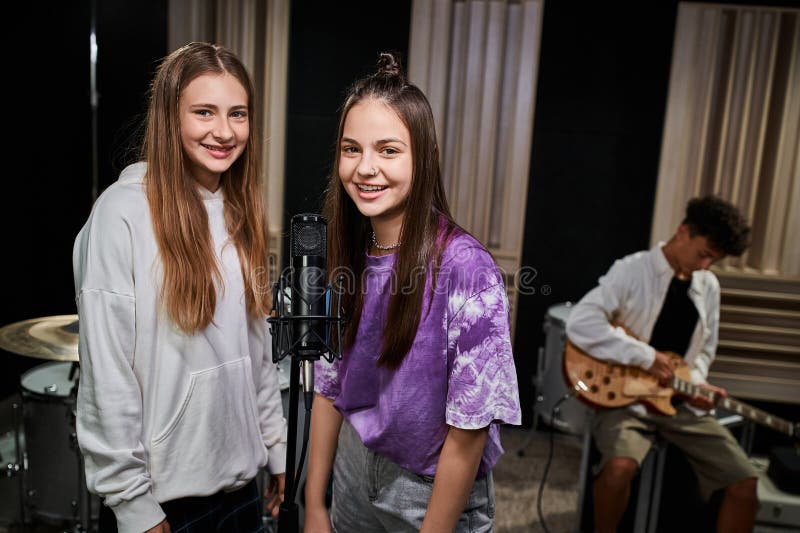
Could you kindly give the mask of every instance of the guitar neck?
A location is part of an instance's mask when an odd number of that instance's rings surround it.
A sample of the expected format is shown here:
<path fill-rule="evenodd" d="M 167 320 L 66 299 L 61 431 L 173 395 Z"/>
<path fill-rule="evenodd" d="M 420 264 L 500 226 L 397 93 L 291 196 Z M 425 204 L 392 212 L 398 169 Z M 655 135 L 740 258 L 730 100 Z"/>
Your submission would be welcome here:
<path fill-rule="evenodd" d="M 700 395 L 711 399 L 716 406 L 739 415 L 756 423 L 767 426 L 775 430 L 793 437 L 797 436 L 795 424 L 740 401 L 730 397 L 721 397 L 711 391 L 695 385 L 676 377 L 673 380 L 673 388 L 681 394 L 688 395 Z"/>

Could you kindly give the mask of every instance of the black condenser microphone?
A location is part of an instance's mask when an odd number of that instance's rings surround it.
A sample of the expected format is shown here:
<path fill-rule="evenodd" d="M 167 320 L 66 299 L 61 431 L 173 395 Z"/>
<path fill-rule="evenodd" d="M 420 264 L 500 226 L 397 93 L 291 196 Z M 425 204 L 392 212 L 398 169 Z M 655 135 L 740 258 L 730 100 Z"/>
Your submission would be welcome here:
<path fill-rule="evenodd" d="M 273 362 L 277 363 L 286 357 L 291 356 L 289 395 L 288 434 L 285 487 L 286 498 L 279 506 L 278 533 L 297 533 L 299 529 L 299 508 L 296 502 L 297 482 L 301 477 L 309 435 L 312 403 L 314 398 L 314 361 L 324 357 L 329 363 L 342 358 L 339 340 L 344 320 L 341 302 L 344 291 L 344 276 L 340 275 L 329 285 L 326 266 L 327 240 L 327 222 L 322 216 L 315 214 L 300 214 L 292 217 L 290 223 L 290 265 L 288 271 L 281 273 L 273 287 L 273 315 L 267 318 L 272 336 Z M 295 468 L 297 436 L 297 418 L 300 372 L 302 367 L 303 387 L 306 414 L 303 433 L 303 444 L 299 462 Z"/>
<path fill-rule="evenodd" d="M 327 289 L 326 255 L 327 247 L 327 222 L 322 216 L 315 214 L 300 214 L 292 217 L 290 226 L 291 274 L 291 314 L 299 319 L 293 322 L 292 340 L 295 347 L 294 354 L 302 360 L 303 370 L 303 389 L 307 402 L 313 399 L 314 376 L 313 371 L 314 360 L 319 359 L 326 349 L 327 333 L 328 328 L 325 318 L 327 311 L 326 299 Z"/>

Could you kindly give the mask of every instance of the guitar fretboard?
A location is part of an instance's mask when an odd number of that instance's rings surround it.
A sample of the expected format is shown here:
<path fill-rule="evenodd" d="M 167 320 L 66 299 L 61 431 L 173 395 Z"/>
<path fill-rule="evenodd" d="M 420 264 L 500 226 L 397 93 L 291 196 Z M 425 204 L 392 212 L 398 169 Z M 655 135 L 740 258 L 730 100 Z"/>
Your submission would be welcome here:
<path fill-rule="evenodd" d="M 707 397 L 713 401 L 716 406 L 740 415 L 759 424 L 765 425 L 790 436 L 795 436 L 796 430 L 794 424 L 788 421 L 730 397 L 718 397 L 712 392 L 676 377 L 673 377 L 673 389 L 680 394 L 689 395 L 699 395 Z"/>

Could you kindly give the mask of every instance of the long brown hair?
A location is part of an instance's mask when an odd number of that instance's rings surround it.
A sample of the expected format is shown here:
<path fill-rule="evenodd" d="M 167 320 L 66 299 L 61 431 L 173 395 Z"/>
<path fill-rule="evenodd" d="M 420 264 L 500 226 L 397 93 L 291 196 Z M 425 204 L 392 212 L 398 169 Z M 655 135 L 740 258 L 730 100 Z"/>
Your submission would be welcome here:
<path fill-rule="evenodd" d="M 338 172 L 344 124 L 348 113 L 353 106 L 366 99 L 375 99 L 385 103 L 395 111 L 409 131 L 411 142 L 412 166 L 412 184 L 406 203 L 400 238 L 402 245 L 397 252 L 394 268 L 396 287 L 408 288 L 390 295 L 387 322 L 393 326 L 383 330 L 383 345 L 377 364 L 395 369 L 399 367 L 412 345 L 420 322 L 425 284 L 418 283 L 415 274 L 421 270 L 432 273 L 432 288 L 436 287 L 436 274 L 447 237 L 457 226 L 451 217 L 441 178 L 438 147 L 433 116 L 428 100 L 420 89 L 405 80 L 395 53 L 381 53 L 377 72 L 356 82 L 351 88 L 341 111 L 334 164 L 325 198 L 324 213 L 328 221 L 328 272 L 344 271 L 355 273 L 355 285 L 343 295 L 342 305 L 348 315 L 342 338 L 344 347 L 352 346 L 355 340 L 363 306 L 362 291 L 366 252 L 372 230 L 369 218 L 362 215 L 345 191 Z M 444 236 L 440 235 L 440 217 L 445 221 Z"/>
<path fill-rule="evenodd" d="M 270 301 L 266 288 L 268 240 L 263 194 L 259 182 L 260 157 L 257 142 L 258 137 L 253 85 L 244 65 L 233 53 L 220 46 L 206 43 L 190 43 L 167 56 L 160 65 L 151 85 L 141 158 L 147 162 L 145 189 L 163 270 L 161 298 L 169 317 L 185 333 L 195 333 L 207 327 L 212 321 L 216 304 L 217 289 L 223 290 L 222 281 L 211 238 L 207 213 L 197 189 L 197 183 L 187 171 L 181 141 L 178 109 L 181 92 L 193 79 L 204 74 L 230 74 L 240 82 L 247 92 L 249 125 L 249 136 L 242 154 L 223 175 L 221 180 L 226 227 L 240 259 L 248 314 L 254 318 L 269 313 Z"/>

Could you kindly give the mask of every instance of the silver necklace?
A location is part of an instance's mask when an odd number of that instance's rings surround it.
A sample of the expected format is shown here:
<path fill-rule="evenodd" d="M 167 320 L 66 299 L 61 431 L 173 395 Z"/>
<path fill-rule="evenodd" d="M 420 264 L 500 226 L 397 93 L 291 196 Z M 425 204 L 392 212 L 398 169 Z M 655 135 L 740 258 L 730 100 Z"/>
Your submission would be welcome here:
<path fill-rule="evenodd" d="M 392 250 L 396 249 L 400 247 L 402 243 L 399 241 L 393 244 L 387 245 L 382 245 L 377 242 L 376 235 L 373 230 L 371 240 L 373 246 L 378 249 L 383 251 Z"/>

